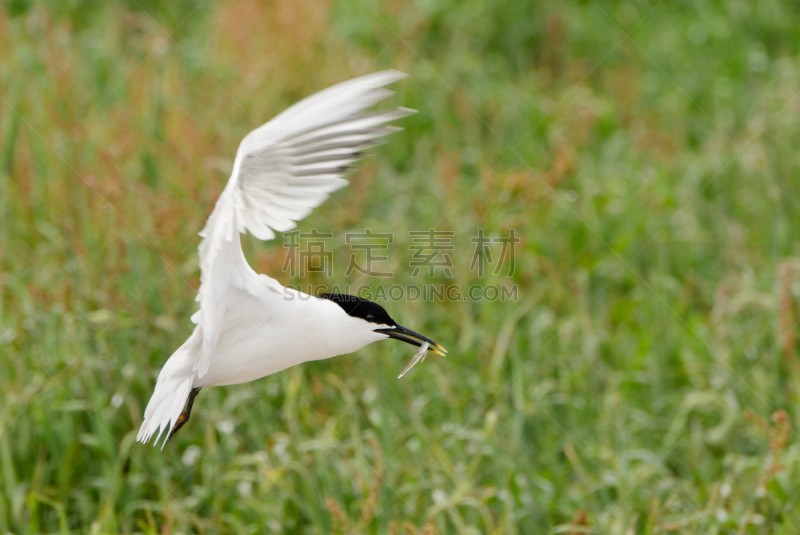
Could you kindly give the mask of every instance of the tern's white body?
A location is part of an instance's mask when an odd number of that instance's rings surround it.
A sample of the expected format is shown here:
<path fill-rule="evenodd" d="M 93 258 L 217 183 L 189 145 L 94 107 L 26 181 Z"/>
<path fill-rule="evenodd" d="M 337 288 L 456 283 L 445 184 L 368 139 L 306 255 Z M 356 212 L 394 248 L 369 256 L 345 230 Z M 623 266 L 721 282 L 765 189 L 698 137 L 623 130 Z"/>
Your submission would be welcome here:
<path fill-rule="evenodd" d="M 393 93 L 382 87 L 405 76 L 399 73 L 387 70 L 333 86 L 298 103 L 246 136 L 238 148 L 231 177 L 203 230 L 200 250 L 201 285 L 197 298 L 201 308 L 191 317 L 196 327 L 185 343 L 169 358 L 160 373 L 137 438 L 142 442 L 173 428 L 193 388 L 234 384 L 255 380 L 303 362 L 323 359 L 352 352 L 388 336 L 374 332 L 376 325 L 348 315 L 340 306 L 328 300 L 317 298 L 284 287 L 268 276 L 256 274 L 248 265 L 241 250 L 239 233 L 249 232 L 262 240 L 273 239 L 275 231 L 288 231 L 333 191 L 347 184 L 342 176 L 351 163 L 363 157 L 363 151 L 380 143 L 380 138 L 399 129 L 384 124 L 413 112 L 401 108 L 367 114 L 363 111 Z"/>
<path fill-rule="evenodd" d="M 335 303 L 283 287 L 277 294 L 272 286 L 274 281 L 265 276 L 253 274 L 263 286 L 263 301 L 274 301 L 271 306 L 258 306 L 253 299 L 241 292 L 234 292 L 246 305 L 229 314 L 230 328 L 225 330 L 219 338 L 216 350 L 207 373 L 193 382 L 193 387 L 220 386 L 242 383 L 264 377 L 310 360 L 320 360 L 353 352 L 375 341 L 386 339 L 386 335 L 362 328 L 363 320 L 349 316 Z M 190 372 L 200 345 L 199 326 L 194 333 L 167 363 L 183 369 L 177 375 Z"/>

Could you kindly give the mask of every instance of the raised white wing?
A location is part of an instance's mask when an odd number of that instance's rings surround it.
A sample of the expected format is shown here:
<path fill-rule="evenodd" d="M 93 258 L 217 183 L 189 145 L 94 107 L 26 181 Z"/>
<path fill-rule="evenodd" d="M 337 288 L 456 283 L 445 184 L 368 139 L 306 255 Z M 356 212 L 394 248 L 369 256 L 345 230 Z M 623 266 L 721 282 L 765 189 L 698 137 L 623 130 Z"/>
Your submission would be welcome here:
<path fill-rule="evenodd" d="M 243 289 L 252 283 L 252 273 L 243 255 L 238 234 L 248 231 L 264 241 L 275 237 L 274 231 L 288 231 L 333 192 L 348 183 L 342 177 L 352 163 L 363 157 L 363 151 L 380 143 L 380 138 L 401 129 L 384 124 L 415 112 L 402 108 L 372 113 L 362 112 L 394 93 L 382 87 L 406 76 L 396 71 L 384 71 L 361 77 L 333 86 L 297 103 L 246 136 L 238 148 L 232 175 L 201 234 L 204 238 L 200 246 L 201 285 L 197 298 L 201 309 L 191 318 L 202 330 L 202 349 L 193 367 L 199 378 L 206 374 L 221 331 L 225 326 L 225 317 L 229 306 L 236 306 L 226 299 L 230 285 Z"/>

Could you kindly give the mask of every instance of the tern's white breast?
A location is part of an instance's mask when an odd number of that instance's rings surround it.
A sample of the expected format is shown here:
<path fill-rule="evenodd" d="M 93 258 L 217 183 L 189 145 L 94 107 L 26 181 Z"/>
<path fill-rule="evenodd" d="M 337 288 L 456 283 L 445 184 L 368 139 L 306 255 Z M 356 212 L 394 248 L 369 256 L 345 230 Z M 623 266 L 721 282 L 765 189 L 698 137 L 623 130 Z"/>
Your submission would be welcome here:
<path fill-rule="evenodd" d="M 205 376 L 194 382 L 198 386 L 220 386 L 251 381 L 277 372 L 306 361 L 324 359 L 355 351 L 374 341 L 385 339 L 385 335 L 373 332 L 374 326 L 361 319 L 350 317 L 336 304 L 327 300 L 315 298 L 287 288 L 283 297 L 272 297 L 270 306 L 259 305 L 259 310 L 237 310 L 235 319 L 221 335 L 208 372 Z"/>

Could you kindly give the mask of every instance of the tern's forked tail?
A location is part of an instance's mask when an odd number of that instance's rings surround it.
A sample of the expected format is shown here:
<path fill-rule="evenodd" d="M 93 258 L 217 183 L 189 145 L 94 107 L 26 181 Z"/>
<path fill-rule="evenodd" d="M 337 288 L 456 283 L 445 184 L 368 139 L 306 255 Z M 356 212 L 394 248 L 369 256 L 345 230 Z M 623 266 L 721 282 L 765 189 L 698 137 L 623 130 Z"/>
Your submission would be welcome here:
<path fill-rule="evenodd" d="M 173 427 L 177 422 L 192 389 L 192 377 L 185 379 L 181 382 L 161 381 L 157 383 L 155 391 L 146 409 L 144 420 L 137 436 L 137 441 L 147 444 L 152 437 L 156 433 L 154 444 L 155 446 L 164 430 L 168 431 L 162 444 L 163 448 Z"/>
<path fill-rule="evenodd" d="M 154 392 L 145 410 L 144 419 L 137 436 L 137 441 L 147 443 L 155 435 L 154 446 L 164 431 L 167 431 L 162 447 L 162 449 L 179 418 L 194 386 L 195 377 L 189 356 L 189 350 L 193 336 L 170 357 L 159 374 Z"/>

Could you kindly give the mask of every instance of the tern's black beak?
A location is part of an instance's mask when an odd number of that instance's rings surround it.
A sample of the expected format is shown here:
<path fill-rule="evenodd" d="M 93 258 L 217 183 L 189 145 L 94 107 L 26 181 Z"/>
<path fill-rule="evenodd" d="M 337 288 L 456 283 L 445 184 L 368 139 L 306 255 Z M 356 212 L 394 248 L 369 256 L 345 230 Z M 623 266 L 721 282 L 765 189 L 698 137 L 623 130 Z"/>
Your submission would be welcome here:
<path fill-rule="evenodd" d="M 430 345 L 429 351 L 445 356 L 447 352 L 445 348 L 431 339 L 404 327 L 398 324 L 394 327 L 389 328 L 375 329 L 376 332 L 385 334 L 391 338 L 405 342 L 418 347 L 422 345 L 423 342 L 428 342 Z"/>

